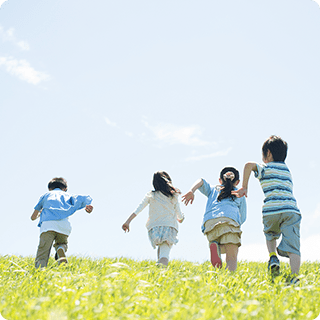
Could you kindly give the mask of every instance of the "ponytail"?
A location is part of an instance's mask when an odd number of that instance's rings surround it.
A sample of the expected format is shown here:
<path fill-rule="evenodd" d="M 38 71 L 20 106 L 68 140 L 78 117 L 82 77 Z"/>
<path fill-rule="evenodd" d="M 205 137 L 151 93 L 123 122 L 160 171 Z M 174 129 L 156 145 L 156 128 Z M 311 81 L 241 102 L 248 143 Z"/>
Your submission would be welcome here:
<path fill-rule="evenodd" d="M 235 190 L 234 189 L 234 183 L 239 180 L 239 171 L 232 167 L 225 167 L 220 173 L 220 178 L 222 181 L 222 188 L 218 197 L 218 201 L 220 201 L 224 199 L 230 198 L 234 200 L 236 196 L 231 194 L 231 191 Z"/>

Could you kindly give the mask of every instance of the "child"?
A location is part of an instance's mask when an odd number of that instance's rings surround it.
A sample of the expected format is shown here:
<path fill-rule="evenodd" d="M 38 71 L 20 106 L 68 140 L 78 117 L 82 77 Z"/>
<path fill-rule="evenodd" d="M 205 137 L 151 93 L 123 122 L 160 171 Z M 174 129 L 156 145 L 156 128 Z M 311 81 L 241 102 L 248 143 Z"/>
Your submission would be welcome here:
<path fill-rule="evenodd" d="M 55 241 L 54 247 L 56 250 L 56 259 L 59 263 L 67 263 L 65 252 L 67 251 L 68 236 L 71 234 L 71 226 L 68 217 L 80 209 L 85 208 L 86 212 L 91 213 L 94 208 L 90 205 L 92 201 L 91 196 L 82 196 L 78 195 L 72 196 L 67 193 L 67 181 L 63 178 L 53 178 L 48 185 L 49 192 L 41 196 L 39 201 L 31 217 L 31 220 L 35 220 L 40 216 L 38 227 L 40 227 L 40 240 L 35 261 L 35 267 L 46 267 L 48 262 L 52 245 Z"/>
<path fill-rule="evenodd" d="M 211 257 L 211 262 L 214 267 L 222 268 L 221 252 L 226 254 L 226 269 L 232 271 L 236 271 L 237 263 L 238 247 L 241 246 L 241 233 L 240 226 L 246 221 L 246 203 L 245 198 L 238 199 L 230 193 L 239 184 L 239 173 L 234 167 L 225 167 L 220 173 L 219 183 L 221 184 L 217 186 L 211 186 L 204 179 L 200 179 L 195 182 L 190 191 L 181 198 L 187 206 L 189 202 L 192 204 L 194 199 L 194 194 L 197 189 L 208 198 L 202 226 L 202 232 L 206 235 L 209 242 Z"/>
<path fill-rule="evenodd" d="M 293 276 L 290 283 L 295 283 L 299 280 L 294 276 L 299 273 L 300 265 L 300 229 L 301 215 L 292 191 L 292 179 L 291 174 L 285 162 L 287 154 L 287 143 L 277 136 L 273 135 L 265 141 L 262 147 L 262 159 L 265 164 L 258 164 L 254 162 L 248 162 L 244 168 L 244 174 L 242 188 L 232 193 L 238 197 L 247 196 L 249 178 L 252 170 L 259 180 L 265 196 L 262 212 L 263 216 L 264 232 L 270 257 L 268 264 L 268 268 L 274 275 L 279 274 L 280 267 L 280 263 L 276 253 L 276 241 L 282 234 L 282 239 L 277 249 L 279 255 L 289 258 L 291 269 Z"/>
<path fill-rule="evenodd" d="M 158 259 L 157 265 L 163 266 L 167 266 L 169 261 L 169 255 L 172 245 L 178 242 L 177 236 L 178 230 L 178 226 L 177 222 L 182 223 L 184 219 L 184 216 L 180 209 L 178 198 L 180 191 L 173 186 L 170 176 L 165 171 L 158 171 L 153 176 L 153 181 L 154 191 L 148 192 L 141 203 L 122 226 L 122 229 L 129 232 L 129 226 L 131 221 L 149 204 L 149 217 L 146 226 L 148 230 L 149 239 L 153 248 L 158 247 L 157 253 Z"/>

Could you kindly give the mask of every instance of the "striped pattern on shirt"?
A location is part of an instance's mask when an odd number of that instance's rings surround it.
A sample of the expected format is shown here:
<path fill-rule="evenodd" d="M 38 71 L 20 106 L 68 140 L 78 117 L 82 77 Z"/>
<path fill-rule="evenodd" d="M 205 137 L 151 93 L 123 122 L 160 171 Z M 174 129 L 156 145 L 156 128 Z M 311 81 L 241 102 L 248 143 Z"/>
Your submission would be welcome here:
<path fill-rule="evenodd" d="M 267 215 L 283 213 L 288 212 L 294 212 L 300 215 L 300 211 L 298 208 L 296 200 L 293 195 L 293 186 L 291 174 L 287 166 L 284 162 L 271 162 L 266 164 L 257 164 L 257 170 L 259 171 L 255 172 L 255 177 L 259 179 L 262 188 L 265 196 L 262 212 L 263 215 Z"/>

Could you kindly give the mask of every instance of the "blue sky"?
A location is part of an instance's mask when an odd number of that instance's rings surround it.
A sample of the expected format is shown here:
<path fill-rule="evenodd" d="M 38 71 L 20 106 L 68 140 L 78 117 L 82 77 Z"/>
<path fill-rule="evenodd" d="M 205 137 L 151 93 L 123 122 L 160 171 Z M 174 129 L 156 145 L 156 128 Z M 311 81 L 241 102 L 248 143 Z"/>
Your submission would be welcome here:
<path fill-rule="evenodd" d="M 72 230 L 68 254 L 98 257 L 129 257 L 137 259 L 156 259 L 156 253 L 149 244 L 145 225 L 148 213 L 145 209 L 132 223 L 130 234 L 124 234 L 120 227 L 152 187 L 152 174 L 162 169 L 170 173 L 174 184 L 185 194 L 196 179 L 203 177 L 212 184 L 218 183 L 219 172 L 224 166 L 233 165 L 242 173 L 246 161 L 261 162 L 261 145 L 270 134 L 279 135 L 289 143 L 287 163 L 293 175 L 295 195 L 303 216 L 301 231 L 302 260 L 320 260 L 319 146 L 320 12 L 319 5 L 313 0 L 229 1 L 90 1 L 9 1 L 0 1 L 0 121 L 2 220 L 0 232 L 0 254 L 34 255 L 38 246 L 39 229 L 29 218 L 41 194 L 45 193 L 48 181 L 57 175 L 67 178 L 70 193 L 92 195 L 94 210 L 90 216 L 82 210 L 71 217 Z M 207 242 L 200 229 L 206 201 L 198 192 L 193 206 L 181 206 L 187 218 L 178 231 L 180 242 L 172 249 L 171 258 L 203 262 L 209 257 Z M 267 261 L 268 257 L 261 222 L 262 191 L 257 180 L 250 177 L 247 221 L 243 226 L 242 246 L 239 252 L 239 259 Z"/>

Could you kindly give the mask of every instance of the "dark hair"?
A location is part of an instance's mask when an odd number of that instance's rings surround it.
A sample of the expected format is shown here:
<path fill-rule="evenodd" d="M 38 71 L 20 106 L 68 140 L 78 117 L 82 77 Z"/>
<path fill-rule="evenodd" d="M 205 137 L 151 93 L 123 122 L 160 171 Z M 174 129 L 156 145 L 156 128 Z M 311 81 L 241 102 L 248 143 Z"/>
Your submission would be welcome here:
<path fill-rule="evenodd" d="M 49 190 L 53 190 L 57 188 L 58 188 L 62 189 L 60 190 L 67 189 L 67 182 L 64 178 L 60 177 L 55 177 L 57 178 L 53 178 L 48 184 L 48 188 Z"/>
<path fill-rule="evenodd" d="M 236 196 L 231 194 L 231 191 L 234 190 L 234 183 L 239 180 L 239 171 L 232 167 L 224 167 L 220 173 L 220 179 L 222 180 L 222 184 L 223 188 L 222 188 L 218 197 L 218 201 L 220 201 L 227 198 L 232 198 L 233 201 Z"/>
<path fill-rule="evenodd" d="M 170 178 L 169 174 L 164 171 L 159 171 L 153 174 L 153 185 L 155 190 L 152 192 L 159 191 L 168 197 L 172 197 L 175 193 L 180 193 L 179 189 L 173 187 L 171 178 Z"/>
<path fill-rule="evenodd" d="M 266 158 L 268 153 L 269 149 L 271 153 L 274 161 L 285 161 L 287 154 L 288 147 L 287 143 L 278 136 L 272 135 L 265 141 L 262 147 L 262 151 L 264 158 Z"/>

